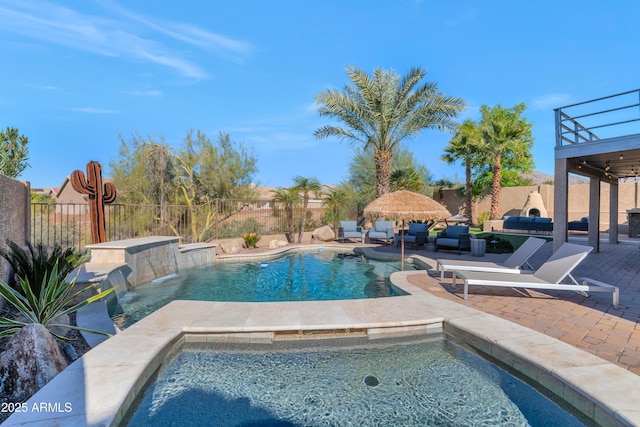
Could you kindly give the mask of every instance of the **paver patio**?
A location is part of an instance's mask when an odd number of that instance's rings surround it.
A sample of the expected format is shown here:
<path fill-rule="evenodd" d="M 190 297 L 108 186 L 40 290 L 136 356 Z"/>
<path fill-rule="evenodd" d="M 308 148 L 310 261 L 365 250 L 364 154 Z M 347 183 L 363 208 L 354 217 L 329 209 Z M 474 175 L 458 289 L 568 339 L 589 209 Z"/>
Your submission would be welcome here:
<path fill-rule="evenodd" d="M 611 295 L 594 293 L 587 297 L 570 291 L 539 291 L 505 288 L 473 286 L 467 301 L 462 298 L 463 285 L 451 286 L 451 274 L 441 285 L 438 272 L 431 271 L 429 276 L 408 277 L 411 283 L 440 297 L 454 301 L 517 323 L 592 353 L 640 375 L 640 242 L 627 241 L 618 245 L 601 244 L 599 253 L 591 253 L 574 271 L 574 277 L 589 277 L 620 287 L 620 306 L 615 310 L 611 304 Z M 552 254 L 552 243 L 548 242 L 531 259 L 532 267 L 537 268 Z M 457 253 L 444 251 L 434 252 L 420 250 L 407 253 L 416 253 L 431 259 L 442 258 L 458 258 Z M 509 255 L 486 254 L 484 258 L 461 255 L 460 259 L 500 261 Z M 571 242 L 586 244 L 586 240 L 572 237 Z M 387 246 L 378 248 L 382 251 L 394 251 L 392 247 Z"/>

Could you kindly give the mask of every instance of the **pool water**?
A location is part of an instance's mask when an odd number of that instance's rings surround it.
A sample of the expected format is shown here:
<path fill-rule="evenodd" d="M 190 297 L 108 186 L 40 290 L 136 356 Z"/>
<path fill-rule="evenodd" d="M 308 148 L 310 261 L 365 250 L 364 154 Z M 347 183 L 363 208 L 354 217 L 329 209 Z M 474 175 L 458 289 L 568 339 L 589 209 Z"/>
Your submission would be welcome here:
<path fill-rule="evenodd" d="M 114 321 L 119 327 L 126 327 L 174 300 L 187 300 L 245 302 L 340 300 L 385 297 L 400 295 L 401 291 L 391 285 L 389 277 L 393 272 L 400 270 L 400 262 L 386 262 L 371 260 L 359 255 L 328 252 L 320 252 L 288 255 L 268 262 L 234 263 L 217 263 L 201 268 L 188 269 L 175 276 L 136 286 L 135 290 L 117 298 L 120 306 Z M 405 263 L 405 269 L 417 269 L 411 264 Z"/>
<path fill-rule="evenodd" d="M 446 339 L 441 339 L 417 342 L 277 350 L 257 350 L 253 347 L 235 348 L 204 347 L 192 344 L 176 355 L 159 374 L 156 381 L 148 388 L 132 416 L 124 423 L 129 426 L 173 426 L 177 425 L 242 426 L 469 426 L 582 426 L 578 420 L 532 388 L 495 366 Z"/>

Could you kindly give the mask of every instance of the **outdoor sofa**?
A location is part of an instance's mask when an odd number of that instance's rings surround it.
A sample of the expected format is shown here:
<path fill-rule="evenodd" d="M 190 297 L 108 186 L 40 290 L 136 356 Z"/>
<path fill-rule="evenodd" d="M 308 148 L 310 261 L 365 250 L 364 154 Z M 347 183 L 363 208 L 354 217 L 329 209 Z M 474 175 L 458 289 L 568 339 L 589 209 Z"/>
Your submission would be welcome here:
<path fill-rule="evenodd" d="M 553 232 L 553 227 L 552 218 L 528 216 L 505 216 L 503 224 L 503 230 L 513 230 L 533 232 Z"/>
<path fill-rule="evenodd" d="M 568 222 L 568 230 L 571 231 L 588 231 L 588 217 L 584 217 L 580 220 L 572 221 Z"/>

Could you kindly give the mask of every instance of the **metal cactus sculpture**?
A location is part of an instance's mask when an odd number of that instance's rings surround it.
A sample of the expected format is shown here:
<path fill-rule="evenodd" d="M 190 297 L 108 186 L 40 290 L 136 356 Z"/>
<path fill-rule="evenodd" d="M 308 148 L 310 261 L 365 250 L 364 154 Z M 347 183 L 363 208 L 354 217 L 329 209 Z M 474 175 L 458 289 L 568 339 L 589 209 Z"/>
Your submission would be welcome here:
<path fill-rule="evenodd" d="M 115 201 L 116 195 L 116 190 L 114 185 L 108 182 L 103 184 L 102 177 L 101 167 L 99 163 L 95 161 L 90 161 L 86 167 L 86 178 L 82 171 L 76 169 L 72 174 L 70 180 L 73 188 L 80 193 L 88 195 L 90 203 L 90 210 L 92 243 L 100 243 L 106 241 L 105 221 L 105 205 Z"/>

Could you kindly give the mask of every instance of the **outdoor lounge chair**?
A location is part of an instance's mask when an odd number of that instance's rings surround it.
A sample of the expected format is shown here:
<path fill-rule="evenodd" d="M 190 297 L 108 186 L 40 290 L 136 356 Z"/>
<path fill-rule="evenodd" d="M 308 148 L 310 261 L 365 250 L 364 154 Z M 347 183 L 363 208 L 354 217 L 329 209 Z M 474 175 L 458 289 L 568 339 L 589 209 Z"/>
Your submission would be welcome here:
<path fill-rule="evenodd" d="M 370 243 L 372 239 L 377 239 L 387 241 L 394 239 L 394 230 L 392 221 L 376 220 L 375 225 L 368 230 L 367 235 Z"/>
<path fill-rule="evenodd" d="M 360 239 L 363 244 L 363 237 L 362 228 L 357 225 L 357 221 L 340 221 L 339 224 L 338 234 L 338 238 L 344 243 L 344 239 Z"/>
<path fill-rule="evenodd" d="M 461 278 L 464 283 L 463 299 L 467 299 L 469 286 L 475 285 L 554 290 L 570 290 L 582 292 L 612 292 L 613 306 L 617 309 L 619 301 L 619 289 L 614 286 L 588 278 L 582 278 L 580 283 L 571 275 L 571 271 L 584 259 L 593 248 L 569 243 L 564 243 L 541 267 L 532 274 L 525 273 L 517 274 L 502 272 L 476 271 L 460 271 L 454 270 L 453 274 L 452 285 L 456 286 L 456 278 Z M 564 284 L 560 283 L 568 276 L 573 284 Z"/>
<path fill-rule="evenodd" d="M 529 258 L 546 242 L 544 239 L 530 237 L 502 263 L 445 259 L 437 259 L 437 265 L 436 270 L 441 272 L 441 280 L 444 280 L 444 275 L 445 271 L 476 271 L 493 272 L 520 273 L 520 269 L 525 267 L 531 270 L 534 270 L 528 262 Z"/>

